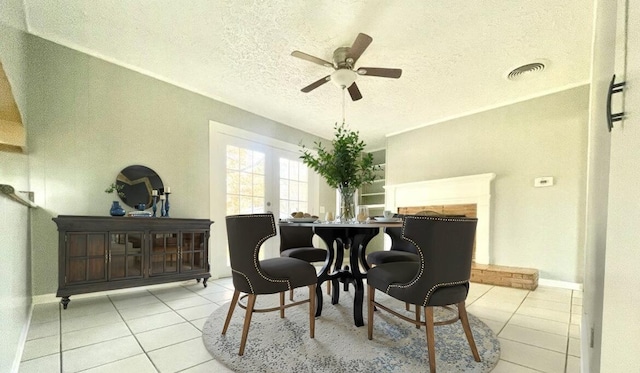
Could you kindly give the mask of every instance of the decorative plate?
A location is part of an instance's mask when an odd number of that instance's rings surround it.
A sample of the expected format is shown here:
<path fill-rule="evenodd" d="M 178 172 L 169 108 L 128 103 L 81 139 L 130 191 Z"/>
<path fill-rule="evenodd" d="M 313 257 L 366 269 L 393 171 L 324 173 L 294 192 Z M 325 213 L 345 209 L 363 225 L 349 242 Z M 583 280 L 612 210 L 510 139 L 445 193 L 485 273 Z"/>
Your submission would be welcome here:
<path fill-rule="evenodd" d="M 403 220 L 400 218 L 388 218 L 380 217 L 376 217 L 374 218 L 376 222 L 385 223 L 400 222 Z"/>
<path fill-rule="evenodd" d="M 310 223 L 314 222 L 318 220 L 318 218 L 288 218 L 287 221 L 293 223 Z"/>

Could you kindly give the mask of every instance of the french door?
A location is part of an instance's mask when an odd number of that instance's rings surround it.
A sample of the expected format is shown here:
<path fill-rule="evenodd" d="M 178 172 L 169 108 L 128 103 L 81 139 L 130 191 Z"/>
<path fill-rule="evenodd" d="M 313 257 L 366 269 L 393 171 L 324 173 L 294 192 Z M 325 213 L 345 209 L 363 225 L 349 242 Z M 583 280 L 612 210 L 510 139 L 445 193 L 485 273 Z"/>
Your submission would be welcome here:
<path fill-rule="evenodd" d="M 213 222 L 211 240 L 211 269 L 213 277 L 222 277 L 231 275 L 229 264 L 225 219 L 227 215 L 271 212 L 277 220 L 287 218 L 294 211 L 318 212 L 317 176 L 306 168 L 299 159 L 299 150 L 297 146 L 250 133 L 211 121 L 210 161 L 211 169 L 211 215 Z M 274 237 L 265 242 L 261 250 L 261 258 L 275 257 L 279 255 L 279 240 Z"/>

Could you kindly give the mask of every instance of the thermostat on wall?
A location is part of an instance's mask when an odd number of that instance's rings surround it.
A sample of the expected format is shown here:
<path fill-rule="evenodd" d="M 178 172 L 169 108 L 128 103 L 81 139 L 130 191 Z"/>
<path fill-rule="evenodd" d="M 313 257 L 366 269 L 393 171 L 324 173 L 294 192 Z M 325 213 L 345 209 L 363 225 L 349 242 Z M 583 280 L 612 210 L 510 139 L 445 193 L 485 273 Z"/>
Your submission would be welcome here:
<path fill-rule="evenodd" d="M 546 187 L 554 185 L 554 178 L 549 176 L 550 177 L 543 177 L 535 178 L 534 181 L 534 187 Z"/>

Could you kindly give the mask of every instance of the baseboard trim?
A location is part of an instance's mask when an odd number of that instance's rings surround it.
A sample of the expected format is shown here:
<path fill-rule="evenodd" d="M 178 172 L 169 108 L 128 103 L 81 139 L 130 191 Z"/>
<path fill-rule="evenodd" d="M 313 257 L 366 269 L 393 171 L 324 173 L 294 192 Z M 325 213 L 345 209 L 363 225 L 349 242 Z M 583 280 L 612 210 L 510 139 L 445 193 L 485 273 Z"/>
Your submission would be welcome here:
<path fill-rule="evenodd" d="M 50 293 L 48 294 L 44 294 L 40 295 L 32 296 L 32 304 L 35 305 L 42 304 L 59 302 L 60 298 L 56 297 L 56 293 Z"/>
<path fill-rule="evenodd" d="M 30 307 L 29 306 L 29 311 L 26 323 L 23 326 L 17 348 L 13 363 L 11 373 L 18 373 L 24 350 L 25 345 L 27 340 L 28 334 L 33 313 L 34 306 L 33 301 Z"/>
<path fill-rule="evenodd" d="M 538 286 L 543 286 L 561 288 L 580 291 L 583 291 L 583 284 L 579 283 L 570 282 L 554 280 L 540 278 L 538 282 Z"/>

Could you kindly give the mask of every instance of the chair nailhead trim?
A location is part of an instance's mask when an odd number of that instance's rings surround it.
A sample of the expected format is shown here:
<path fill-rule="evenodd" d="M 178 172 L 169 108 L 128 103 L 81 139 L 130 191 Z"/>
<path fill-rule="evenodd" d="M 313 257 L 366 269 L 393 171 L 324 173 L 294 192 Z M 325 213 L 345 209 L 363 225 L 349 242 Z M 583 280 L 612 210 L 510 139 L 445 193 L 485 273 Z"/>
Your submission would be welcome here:
<path fill-rule="evenodd" d="M 426 295 L 422 306 L 425 308 L 433 292 L 437 289 L 441 287 L 448 286 L 452 286 L 464 284 L 469 282 L 469 280 L 465 280 L 463 281 L 459 281 L 444 283 L 440 283 L 435 285 L 430 289 Z"/>
<path fill-rule="evenodd" d="M 422 216 L 414 215 L 405 217 L 405 222 L 402 227 L 401 238 L 405 239 L 413 244 L 419 250 L 417 250 L 420 256 L 420 262 L 421 264 L 419 273 L 413 281 L 407 284 L 399 285 L 394 285 L 392 284 L 388 285 L 386 292 L 388 294 L 392 287 L 397 288 L 405 288 L 413 286 L 421 277 L 424 272 L 425 264 L 423 252 L 415 242 L 409 238 L 405 236 L 406 219 L 408 219 L 442 221 L 449 221 L 466 222 L 476 220 L 475 218 L 457 218 L 433 216 Z M 445 286 L 451 286 L 463 284 L 469 282 L 469 279 L 466 280 L 446 283 L 440 283 L 433 286 L 426 295 L 422 306 L 426 306 L 432 294 L 437 288 Z"/>
<path fill-rule="evenodd" d="M 460 217 L 448 217 L 430 216 L 410 215 L 412 216 L 407 216 L 403 219 L 427 220 L 442 221 L 453 221 L 466 222 L 478 220 L 476 218 Z M 404 229 L 403 227 L 403 231 L 404 233 Z"/>
<path fill-rule="evenodd" d="M 247 276 L 243 273 L 234 269 L 232 269 L 232 272 L 237 273 L 243 276 L 246 280 L 249 285 L 251 293 L 255 293 L 252 285 L 251 282 Z"/>
<path fill-rule="evenodd" d="M 410 242 L 418 249 L 417 251 L 420 256 L 420 269 L 419 273 L 414 280 L 407 284 L 401 285 L 396 285 L 390 284 L 387 288 L 386 293 L 388 294 L 392 287 L 401 288 L 406 288 L 414 285 L 423 275 L 425 266 L 425 262 L 423 252 L 419 245 L 415 242 L 409 238 L 404 236 L 405 226 L 404 223 L 402 227 L 401 238 L 405 239 Z"/>
<path fill-rule="evenodd" d="M 250 214 L 246 215 L 238 215 L 235 217 L 250 218 L 262 218 L 269 215 L 272 228 L 272 233 L 262 238 L 257 244 L 254 249 L 253 255 L 254 263 L 254 267 L 260 276 L 267 281 L 274 283 L 286 283 L 289 290 L 291 290 L 291 285 L 289 280 L 283 280 L 273 279 L 266 276 L 260 269 L 258 262 L 258 252 L 261 245 L 268 239 L 272 237 L 276 236 L 276 229 L 273 214 Z"/>

